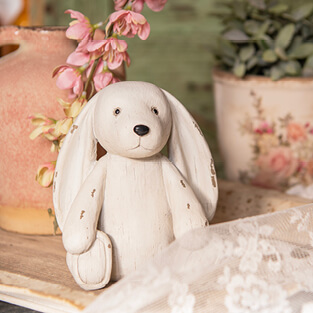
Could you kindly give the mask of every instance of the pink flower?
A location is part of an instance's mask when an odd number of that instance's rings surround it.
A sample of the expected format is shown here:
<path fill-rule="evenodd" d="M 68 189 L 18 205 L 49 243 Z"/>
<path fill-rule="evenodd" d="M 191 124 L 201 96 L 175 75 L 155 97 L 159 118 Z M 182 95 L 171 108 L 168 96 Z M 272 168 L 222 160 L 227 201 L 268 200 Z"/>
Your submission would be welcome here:
<path fill-rule="evenodd" d="M 296 141 L 301 140 L 305 140 L 307 136 L 306 133 L 305 129 L 302 125 L 295 123 L 289 123 L 287 127 L 287 136 L 289 140 Z"/>
<path fill-rule="evenodd" d="M 100 60 L 94 72 L 94 74 L 93 79 L 95 88 L 97 92 L 99 91 L 108 85 L 115 82 L 119 81 L 118 79 L 114 77 L 112 73 L 107 69 L 106 63 L 102 60 Z M 86 72 L 87 76 L 87 78 L 90 74 L 93 67 L 95 61 L 92 61 L 89 67 Z"/>
<path fill-rule="evenodd" d="M 120 80 L 117 78 L 115 78 L 111 72 L 103 72 L 94 76 L 94 78 L 95 88 L 97 92 L 99 91 L 110 84 L 112 84 L 117 82 Z"/>
<path fill-rule="evenodd" d="M 129 67 L 130 59 L 128 53 L 126 52 L 127 48 L 127 43 L 123 40 L 119 40 L 113 37 L 105 40 L 91 41 L 87 47 L 88 51 L 93 53 L 93 59 L 98 59 L 102 54 L 104 62 L 106 61 L 109 69 L 113 70 L 117 68 L 121 65 L 124 60 Z"/>
<path fill-rule="evenodd" d="M 147 5 L 151 10 L 156 12 L 161 11 L 164 7 L 167 1 L 168 0 L 145 0 L 145 1 Z"/>
<path fill-rule="evenodd" d="M 261 123 L 254 131 L 255 133 L 260 134 L 264 134 L 264 133 L 268 134 L 272 134 L 273 132 L 273 128 L 265 121 Z"/>
<path fill-rule="evenodd" d="M 131 7 L 134 12 L 141 12 L 143 8 L 145 2 L 150 9 L 157 12 L 157 11 L 161 11 L 164 7 L 167 1 L 168 0 L 135 0 L 131 2 Z M 128 0 L 114 0 L 115 6 L 114 5 L 115 11 L 117 11 L 122 10 L 125 6 L 127 4 Z"/>
<path fill-rule="evenodd" d="M 71 65 L 77 66 L 81 66 L 89 62 L 90 58 L 90 53 L 82 52 L 75 50 L 74 52 L 69 55 L 66 62 Z"/>
<path fill-rule="evenodd" d="M 269 188 L 279 188 L 283 181 L 287 179 L 295 173 L 298 167 L 298 161 L 294 157 L 292 151 L 287 147 L 274 147 L 265 155 L 260 155 L 256 161 L 256 165 L 258 168 L 258 173 L 252 181 L 253 184 L 256 185 Z"/>
<path fill-rule="evenodd" d="M 70 23 L 70 27 L 66 30 L 66 35 L 68 38 L 76 40 L 81 41 L 87 38 L 89 39 L 93 31 L 93 28 L 88 18 L 81 13 L 77 11 L 72 10 L 68 10 L 64 12 L 70 14 L 71 14 L 71 18 L 77 19 Z"/>
<path fill-rule="evenodd" d="M 58 67 L 53 73 L 53 77 L 57 75 L 58 75 L 58 77 L 56 83 L 57 87 L 61 89 L 73 89 L 73 93 L 77 95 L 81 94 L 83 90 L 83 84 L 81 74 L 78 70 L 66 65 L 65 65 Z"/>
<path fill-rule="evenodd" d="M 145 1 L 143 0 L 136 0 L 132 2 L 132 11 L 139 13 L 143 10 L 144 4 Z"/>
<path fill-rule="evenodd" d="M 112 13 L 110 17 L 109 22 L 106 28 L 107 33 L 112 24 L 113 26 L 113 31 L 119 35 L 122 35 L 131 38 L 138 34 L 138 37 L 143 40 L 147 39 L 150 33 L 150 26 L 144 16 L 138 13 L 130 11 L 124 10 Z"/>
<path fill-rule="evenodd" d="M 123 9 L 128 1 L 129 0 L 114 0 L 114 7 L 115 11 L 118 11 Z"/>

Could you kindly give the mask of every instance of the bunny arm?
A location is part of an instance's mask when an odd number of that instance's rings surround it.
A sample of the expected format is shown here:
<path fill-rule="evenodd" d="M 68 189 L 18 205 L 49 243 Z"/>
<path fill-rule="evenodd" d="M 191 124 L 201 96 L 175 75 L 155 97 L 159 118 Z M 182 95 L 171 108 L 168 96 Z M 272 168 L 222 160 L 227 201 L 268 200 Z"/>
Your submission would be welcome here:
<path fill-rule="evenodd" d="M 104 200 L 105 185 L 106 175 L 107 159 L 104 155 L 99 161 L 97 161 L 94 167 L 83 183 L 79 191 L 72 204 L 64 224 L 62 237 L 64 246 L 67 252 L 74 254 L 81 254 L 87 251 L 95 241 L 99 216 Z"/>
<path fill-rule="evenodd" d="M 167 158 L 162 164 L 163 176 L 167 198 L 171 210 L 173 222 L 173 229 L 175 238 L 178 238 L 188 231 L 193 229 L 207 226 L 209 223 L 204 213 L 203 209 L 194 192 L 180 172 Z"/>

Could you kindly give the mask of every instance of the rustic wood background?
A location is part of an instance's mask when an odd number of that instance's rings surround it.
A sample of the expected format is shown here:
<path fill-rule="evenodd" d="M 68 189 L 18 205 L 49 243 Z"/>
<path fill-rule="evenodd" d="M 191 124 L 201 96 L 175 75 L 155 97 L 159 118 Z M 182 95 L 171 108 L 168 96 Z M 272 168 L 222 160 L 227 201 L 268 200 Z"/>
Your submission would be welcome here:
<path fill-rule="evenodd" d="M 217 36 L 221 29 L 219 22 L 212 14 L 216 9 L 221 0 L 168 0 L 163 11 L 156 13 L 145 7 L 143 13 L 151 26 L 151 33 L 149 38 L 145 41 L 135 38 L 127 40 L 132 63 L 127 72 L 127 79 L 151 82 L 169 91 L 185 105 L 198 122 L 204 133 L 213 154 L 219 177 L 223 177 L 222 168 L 222 162 L 218 150 L 216 134 L 214 106 L 211 71 L 214 65 L 213 50 L 217 43 Z M 67 26 L 71 20 L 68 14 L 63 14 L 66 9 L 78 10 L 90 18 L 91 22 L 94 23 L 105 20 L 113 8 L 113 0 L 24 0 L 28 5 L 31 25 L 60 25 Z M 295 4 L 294 0 L 278 0 L 280 1 Z M 299 0 L 295 3 L 306 2 L 311 0 Z"/>
<path fill-rule="evenodd" d="M 213 50 L 217 43 L 217 37 L 221 29 L 220 21 L 211 14 L 218 9 L 219 0 L 168 0 L 163 11 L 156 13 L 146 8 L 142 11 L 151 26 L 151 35 L 145 42 L 137 38 L 127 40 L 132 63 L 127 72 L 127 80 L 149 81 L 169 91 L 184 104 L 195 118 L 203 131 L 211 149 L 219 177 L 223 177 L 222 167 L 222 161 L 219 154 L 216 134 L 212 79 L 211 73 L 214 63 Z M 38 8 L 43 8 L 43 25 L 67 25 L 71 20 L 68 14 L 64 14 L 65 10 L 69 8 L 80 11 L 89 17 L 92 23 L 103 21 L 113 9 L 113 0 L 26 0 L 34 2 L 32 16 L 38 16 Z M 294 0 L 281 0 L 279 1 L 295 4 Z M 299 0 L 296 3 L 309 1 L 307 0 Z"/>
<path fill-rule="evenodd" d="M 213 59 L 211 51 L 213 45 L 216 41 L 216 36 L 220 29 L 218 21 L 210 15 L 214 8 L 214 0 L 168 0 L 164 10 L 157 13 L 145 8 L 143 12 L 151 26 L 151 33 L 149 38 L 145 41 L 135 38 L 127 40 L 129 47 L 129 52 L 132 62 L 131 66 L 127 70 L 127 79 L 151 82 L 169 91 L 186 106 L 199 123 L 206 137 L 213 154 L 217 167 L 221 167 L 218 151 L 215 130 L 211 72 L 213 64 Z M 69 8 L 80 11 L 89 17 L 91 22 L 95 23 L 104 20 L 113 9 L 113 1 L 109 0 L 45 0 L 45 12 L 43 21 L 45 25 L 68 25 L 70 18 L 64 11 Z"/>

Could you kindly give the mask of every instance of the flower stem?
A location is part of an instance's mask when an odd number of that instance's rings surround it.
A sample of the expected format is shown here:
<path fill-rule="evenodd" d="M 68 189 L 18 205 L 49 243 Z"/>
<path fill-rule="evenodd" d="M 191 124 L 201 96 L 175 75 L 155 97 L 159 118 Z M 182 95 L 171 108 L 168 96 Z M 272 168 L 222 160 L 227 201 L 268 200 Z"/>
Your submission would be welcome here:
<path fill-rule="evenodd" d="M 88 93 L 87 92 L 87 90 L 90 83 L 92 79 L 97 66 L 100 60 L 100 56 L 98 59 L 96 59 L 93 65 L 89 76 L 88 77 L 84 88 L 84 92 Z M 90 96 L 89 94 L 88 100 L 92 97 L 92 93 Z"/>

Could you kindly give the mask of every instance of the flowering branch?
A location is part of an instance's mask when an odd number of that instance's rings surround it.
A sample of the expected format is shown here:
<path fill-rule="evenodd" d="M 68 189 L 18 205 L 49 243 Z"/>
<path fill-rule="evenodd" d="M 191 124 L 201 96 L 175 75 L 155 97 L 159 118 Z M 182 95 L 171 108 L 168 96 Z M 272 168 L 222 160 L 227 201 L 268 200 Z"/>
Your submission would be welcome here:
<path fill-rule="evenodd" d="M 137 35 L 141 40 L 146 40 L 150 33 L 150 26 L 145 17 L 141 13 L 145 2 L 152 11 L 161 11 L 168 0 L 114 0 L 115 10 L 105 21 L 92 24 L 88 18 L 78 11 L 70 10 L 65 11 L 73 20 L 68 28 L 65 36 L 78 42 L 76 49 L 68 57 L 65 65 L 58 66 L 53 72 L 53 77 L 57 77 L 56 84 L 61 90 L 69 90 L 68 100 L 58 99 L 59 104 L 63 107 L 65 118 L 58 120 L 44 116 L 43 114 L 36 114 L 30 117 L 32 124 L 36 127 L 30 135 L 31 140 L 41 136 L 52 142 L 51 151 L 59 151 L 67 133 L 78 115 L 91 97 L 96 93 L 108 85 L 121 81 L 114 72 L 119 68 L 123 67 L 124 62 L 128 67 L 131 61 L 127 50 L 128 46 L 125 40 L 119 39 L 121 36 L 132 38 Z M 52 185 L 56 160 L 44 164 L 39 167 L 37 171 L 36 180 L 44 187 L 48 187 Z M 104 30 L 99 29 L 104 26 Z"/>

